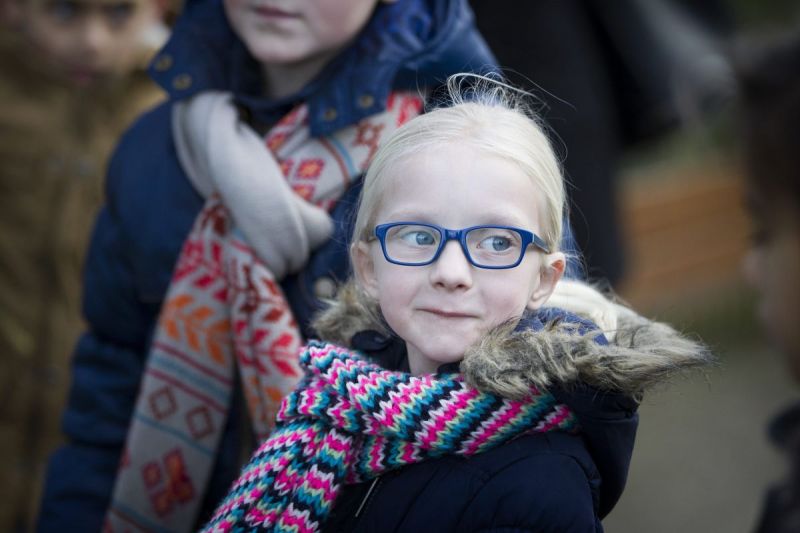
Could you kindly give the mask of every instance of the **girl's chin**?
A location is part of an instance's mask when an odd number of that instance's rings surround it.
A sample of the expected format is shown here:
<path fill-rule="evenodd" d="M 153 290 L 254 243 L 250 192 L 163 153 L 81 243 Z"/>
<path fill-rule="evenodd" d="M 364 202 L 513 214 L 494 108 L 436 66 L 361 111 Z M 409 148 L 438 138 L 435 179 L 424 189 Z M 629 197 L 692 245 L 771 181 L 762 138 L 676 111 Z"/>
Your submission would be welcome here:
<path fill-rule="evenodd" d="M 463 358 L 466 348 L 466 347 L 462 350 L 430 353 L 424 354 L 418 354 L 416 358 L 417 365 L 413 365 L 414 361 L 410 359 L 411 366 L 423 367 L 426 369 L 426 373 L 433 373 L 437 371 L 440 366 L 460 362 Z"/>

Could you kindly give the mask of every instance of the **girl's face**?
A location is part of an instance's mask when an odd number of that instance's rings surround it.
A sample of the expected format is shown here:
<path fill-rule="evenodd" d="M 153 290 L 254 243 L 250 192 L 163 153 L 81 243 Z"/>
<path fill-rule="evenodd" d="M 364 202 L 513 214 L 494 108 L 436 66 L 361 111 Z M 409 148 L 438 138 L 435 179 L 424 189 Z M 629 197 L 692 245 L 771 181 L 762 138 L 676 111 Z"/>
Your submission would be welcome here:
<path fill-rule="evenodd" d="M 255 59 L 265 67 L 265 73 L 271 96 L 281 96 L 287 90 L 281 90 L 282 77 L 301 77 L 303 82 L 308 81 L 352 40 L 366 23 L 374 10 L 377 0 L 224 0 L 224 6 L 229 22 Z M 305 83 L 298 83 L 300 87 L 291 87 L 288 91 L 299 89 Z"/>
<path fill-rule="evenodd" d="M 354 267 L 359 281 L 369 294 L 376 299 L 389 326 L 406 341 L 411 372 L 415 374 L 432 373 L 442 364 L 459 361 L 467 349 L 491 328 L 510 319 L 519 318 L 526 308 L 538 308 L 548 298 L 564 267 L 564 256 L 560 253 L 545 255 L 530 246 L 521 264 L 514 268 L 501 270 L 480 269 L 470 264 L 457 241 L 448 241 L 437 261 L 427 266 L 403 266 L 390 263 L 384 258 L 379 241 L 356 243 L 354 250 Z M 498 157 L 486 155 L 468 146 L 452 144 L 434 148 L 404 159 L 386 171 L 383 200 L 376 212 L 376 224 L 403 221 L 425 222 L 452 229 L 486 224 L 512 226 L 541 234 L 540 211 L 542 196 L 532 182 L 516 165 Z"/>
<path fill-rule="evenodd" d="M 744 261 L 744 271 L 747 279 L 755 288 L 759 295 L 758 315 L 770 338 L 783 353 L 788 357 L 791 370 L 796 379 L 800 380 L 800 330 L 797 326 L 797 318 L 800 314 L 800 212 L 786 202 L 772 202 L 770 206 L 753 206 L 753 220 L 755 228 L 753 244 Z"/>

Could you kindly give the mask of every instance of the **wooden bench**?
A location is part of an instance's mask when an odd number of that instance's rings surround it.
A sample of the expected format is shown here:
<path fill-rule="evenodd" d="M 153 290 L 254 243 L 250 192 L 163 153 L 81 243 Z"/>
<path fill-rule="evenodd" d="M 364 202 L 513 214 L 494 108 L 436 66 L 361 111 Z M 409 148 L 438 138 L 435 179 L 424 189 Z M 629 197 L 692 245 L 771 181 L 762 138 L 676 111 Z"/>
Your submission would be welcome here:
<path fill-rule="evenodd" d="M 623 179 L 621 195 L 621 218 L 628 249 L 628 264 L 627 277 L 617 291 L 624 299 L 645 310 L 696 302 L 724 291 L 736 290 L 742 286 L 740 270 L 741 261 L 747 247 L 750 229 L 744 205 L 740 172 L 731 165 L 714 161 L 706 161 L 677 169 L 671 168 L 642 175 L 632 174 Z"/>

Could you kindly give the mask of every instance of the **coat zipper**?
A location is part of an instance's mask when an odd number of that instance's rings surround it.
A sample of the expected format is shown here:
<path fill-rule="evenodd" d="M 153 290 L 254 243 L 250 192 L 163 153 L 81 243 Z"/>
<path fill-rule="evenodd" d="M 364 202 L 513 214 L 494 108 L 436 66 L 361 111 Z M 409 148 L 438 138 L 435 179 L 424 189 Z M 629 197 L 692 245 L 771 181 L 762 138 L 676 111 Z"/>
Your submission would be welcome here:
<path fill-rule="evenodd" d="M 374 478 L 366 494 L 360 504 L 354 516 L 356 518 L 358 518 L 365 507 L 370 498 L 374 491 L 380 479 L 379 475 L 378 477 Z"/>

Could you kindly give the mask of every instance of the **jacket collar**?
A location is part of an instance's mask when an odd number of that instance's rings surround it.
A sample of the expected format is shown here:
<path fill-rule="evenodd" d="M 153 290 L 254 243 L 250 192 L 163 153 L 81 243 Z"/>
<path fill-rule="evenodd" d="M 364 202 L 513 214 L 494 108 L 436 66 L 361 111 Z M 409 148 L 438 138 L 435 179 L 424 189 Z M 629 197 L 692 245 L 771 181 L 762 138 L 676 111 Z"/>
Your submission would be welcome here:
<path fill-rule="evenodd" d="M 583 383 L 602 391 L 621 392 L 638 398 L 647 390 L 689 370 L 707 367 L 714 361 L 707 347 L 664 324 L 648 320 L 622 305 L 611 302 L 619 316 L 613 342 L 608 343 L 589 320 L 563 310 L 553 308 L 540 310 L 534 317 L 526 317 L 521 323 L 500 325 L 489 332 L 465 354 L 459 368 L 465 379 L 477 388 L 511 398 L 525 396 L 533 385 L 540 389 L 548 389 L 553 386 L 568 387 Z M 375 301 L 368 297 L 351 281 L 342 286 L 328 308 L 317 317 L 312 326 L 321 339 L 350 348 L 356 334 L 367 329 L 389 336 L 393 335 L 382 318 Z M 562 282 L 585 285 L 588 291 L 598 292 L 581 282 L 570 280 Z M 584 308 L 580 302 L 573 302 L 576 309 Z M 598 293 L 597 298 L 606 298 Z"/>
<path fill-rule="evenodd" d="M 353 335 L 349 344 L 352 348 L 362 352 L 372 360 L 386 369 L 405 372 L 410 371 L 405 342 L 392 332 L 370 329 L 359 331 Z M 536 332 L 541 332 L 547 324 L 552 324 L 556 322 L 567 322 L 576 326 L 578 334 L 583 334 L 598 329 L 591 322 L 576 315 L 553 308 L 544 308 L 534 312 L 526 312 L 515 328 L 515 332 L 531 331 Z M 457 373 L 461 371 L 461 362 L 454 362 L 441 365 L 437 368 L 437 373 Z M 594 339 L 600 346 L 609 344 L 604 335 L 598 332 Z"/>
<path fill-rule="evenodd" d="M 689 370 L 706 367 L 714 360 L 706 347 L 664 324 L 650 321 L 618 303 L 611 302 L 619 316 L 613 340 L 609 342 L 588 319 L 560 309 L 547 308 L 526 316 L 514 327 L 503 325 L 487 333 L 481 341 L 468 350 L 458 369 L 468 383 L 481 390 L 511 398 L 525 397 L 532 386 L 549 391 L 561 402 L 567 404 L 579 418 L 582 433 L 600 474 L 602 485 L 597 505 L 599 516 L 603 517 L 613 508 L 625 485 L 637 423 L 637 400 L 647 390 Z M 351 282 L 340 287 L 336 297 L 313 324 L 322 339 L 363 350 L 387 368 L 405 369 L 397 366 L 405 361 L 405 344 L 389 331 L 375 303 Z M 592 297 L 584 301 L 572 301 L 577 312 L 586 311 Z M 560 282 L 585 285 L 586 291 L 575 291 L 578 295 L 597 291 L 585 284 L 572 280 Z M 451 371 L 456 369 L 440 367 L 440 371 Z"/>
<path fill-rule="evenodd" d="M 356 41 L 326 67 L 317 78 L 295 95 L 276 101 L 267 100 L 260 95 L 261 87 L 260 69 L 229 25 L 220 0 L 187 0 L 184 11 L 174 27 L 170 40 L 151 63 L 150 74 L 174 99 L 186 98 L 205 90 L 228 90 L 262 122 L 272 123 L 300 100 L 309 103 L 311 130 L 314 135 L 327 134 L 384 109 L 387 97 L 393 89 L 415 90 L 439 84 L 450 74 L 461 71 L 486 72 L 494 68 L 495 60 L 474 26 L 472 13 L 464 0 L 399 0 L 391 4 L 379 3 L 373 16 Z"/>

